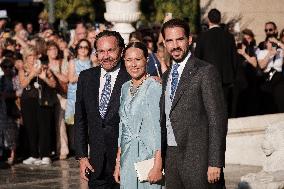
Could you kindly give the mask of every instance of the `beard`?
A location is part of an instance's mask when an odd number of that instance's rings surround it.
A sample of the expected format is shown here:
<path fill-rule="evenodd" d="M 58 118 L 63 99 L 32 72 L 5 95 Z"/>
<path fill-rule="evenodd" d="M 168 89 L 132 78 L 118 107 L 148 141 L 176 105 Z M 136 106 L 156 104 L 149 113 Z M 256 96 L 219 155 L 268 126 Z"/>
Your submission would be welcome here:
<path fill-rule="evenodd" d="M 119 60 L 120 62 L 120 57 L 115 58 L 110 57 L 106 58 L 105 58 L 100 61 L 99 61 L 103 68 L 105 63 L 108 64 L 110 64 L 110 67 L 107 69 L 110 71 L 116 68 L 117 67 Z"/>
<path fill-rule="evenodd" d="M 179 63 L 183 61 L 186 57 L 188 55 L 189 49 L 188 47 L 186 50 L 187 51 L 183 51 L 180 47 L 176 47 L 178 48 L 174 48 L 169 52 L 172 53 L 176 51 L 178 51 L 182 52 L 182 54 L 181 58 L 177 59 L 172 56 L 171 57 L 175 62 Z"/>

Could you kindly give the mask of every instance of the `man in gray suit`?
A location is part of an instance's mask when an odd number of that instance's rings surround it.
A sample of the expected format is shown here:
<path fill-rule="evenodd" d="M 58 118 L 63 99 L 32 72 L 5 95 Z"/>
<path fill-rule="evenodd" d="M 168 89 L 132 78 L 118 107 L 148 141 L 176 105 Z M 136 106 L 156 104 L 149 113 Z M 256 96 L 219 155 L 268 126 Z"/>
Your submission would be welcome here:
<path fill-rule="evenodd" d="M 161 110 L 162 144 L 162 150 L 165 158 L 166 189 L 195 189 L 222 188 L 224 185 L 224 176 L 222 170 L 225 164 L 225 151 L 226 145 L 227 123 L 226 105 L 224 100 L 220 78 L 218 72 L 214 66 L 206 62 L 200 60 L 194 57 L 189 50 L 189 46 L 193 39 L 190 37 L 188 24 L 178 19 L 173 19 L 163 24 L 162 33 L 164 40 L 164 45 L 171 56 L 173 60 L 171 67 L 163 76 L 163 93 L 160 104 Z"/>

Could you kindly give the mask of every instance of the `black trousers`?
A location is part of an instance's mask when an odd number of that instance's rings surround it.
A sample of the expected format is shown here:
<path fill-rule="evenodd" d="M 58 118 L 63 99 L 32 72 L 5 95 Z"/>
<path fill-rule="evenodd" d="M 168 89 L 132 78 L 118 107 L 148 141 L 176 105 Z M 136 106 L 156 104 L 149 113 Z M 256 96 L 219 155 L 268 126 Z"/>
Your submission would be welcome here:
<path fill-rule="evenodd" d="M 100 175 L 95 178 L 95 174 L 91 172 L 89 179 L 88 186 L 89 184 L 89 189 L 119 189 L 119 184 L 116 183 L 113 176 L 114 170 L 114 165 L 108 161 L 108 158 L 105 153 L 104 158 L 102 172 L 101 171 Z"/>
<path fill-rule="evenodd" d="M 271 80 L 272 81 L 264 81 L 261 87 L 262 93 L 263 91 L 265 95 L 262 100 L 262 103 L 265 108 L 269 110 L 268 111 L 264 113 L 283 113 L 284 111 L 284 97 L 283 99 L 284 93 L 284 78 L 281 72 L 276 72 L 273 76 Z"/>
<path fill-rule="evenodd" d="M 236 99 L 234 95 L 233 86 L 234 85 L 229 84 L 228 85 L 224 85 L 222 86 L 224 97 L 226 103 L 228 116 L 229 118 L 236 117 Z"/>
<path fill-rule="evenodd" d="M 44 106 L 40 106 L 37 99 L 35 98 L 26 98 L 28 99 L 23 99 L 21 100 L 21 104 L 23 119 L 24 126 L 26 127 L 28 136 L 29 144 L 30 156 L 35 158 L 40 157 L 49 157 L 51 152 L 51 136 L 52 126 L 54 122 L 53 117 L 53 107 Z"/>
<path fill-rule="evenodd" d="M 177 147 L 169 147 L 168 146 L 167 151 L 165 166 L 165 173 L 166 189 L 225 189 L 225 183 L 223 170 L 222 168 L 221 173 L 219 181 L 213 184 L 209 184 L 207 180 L 203 180 L 208 178 L 207 177 L 205 173 L 203 178 L 199 178 L 202 176 L 197 174 L 195 178 L 191 178 L 184 172 L 183 167 L 187 165 L 183 165 L 179 162 L 181 162 L 178 157 L 178 152 L 179 154 Z M 195 171 L 193 168 L 191 171 Z"/>

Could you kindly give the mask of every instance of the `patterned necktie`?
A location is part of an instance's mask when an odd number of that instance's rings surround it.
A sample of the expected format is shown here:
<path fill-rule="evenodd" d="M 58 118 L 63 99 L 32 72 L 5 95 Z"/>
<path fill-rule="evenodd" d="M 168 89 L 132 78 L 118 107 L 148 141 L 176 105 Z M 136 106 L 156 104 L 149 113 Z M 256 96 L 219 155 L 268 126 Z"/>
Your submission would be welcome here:
<path fill-rule="evenodd" d="M 108 104 L 110 99 L 111 93 L 111 75 L 108 73 L 106 73 L 104 77 L 106 78 L 106 81 L 103 89 L 102 92 L 99 105 L 99 111 L 102 119 L 104 119 L 105 115 L 107 111 Z"/>
<path fill-rule="evenodd" d="M 178 63 L 174 63 L 173 68 L 172 75 L 171 73 L 172 78 L 171 83 L 171 92 L 170 97 L 171 101 L 173 100 L 175 93 L 178 83 L 179 76 L 178 69 L 178 67 L 181 65 Z"/>

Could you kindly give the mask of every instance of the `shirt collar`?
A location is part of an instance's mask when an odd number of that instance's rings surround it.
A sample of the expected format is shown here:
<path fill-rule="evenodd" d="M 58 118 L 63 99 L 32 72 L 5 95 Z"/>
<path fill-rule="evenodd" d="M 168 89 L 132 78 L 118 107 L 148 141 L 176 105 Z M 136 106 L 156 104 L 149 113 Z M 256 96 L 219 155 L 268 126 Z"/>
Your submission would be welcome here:
<path fill-rule="evenodd" d="M 102 67 L 101 68 L 101 74 L 104 78 L 105 77 L 107 73 L 111 73 L 110 74 L 118 72 L 120 68 L 121 64 L 120 61 L 117 65 L 112 71 L 108 72 Z"/>
<path fill-rule="evenodd" d="M 191 52 L 189 50 L 187 55 L 182 62 L 178 63 L 181 65 L 186 64 L 186 63 L 190 57 L 191 56 Z M 173 60 L 173 64 L 177 63 L 177 62 Z"/>
<path fill-rule="evenodd" d="M 208 28 L 210 29 L 218 27 L 221 27 L 218 25 L 213 25 Z"/>

